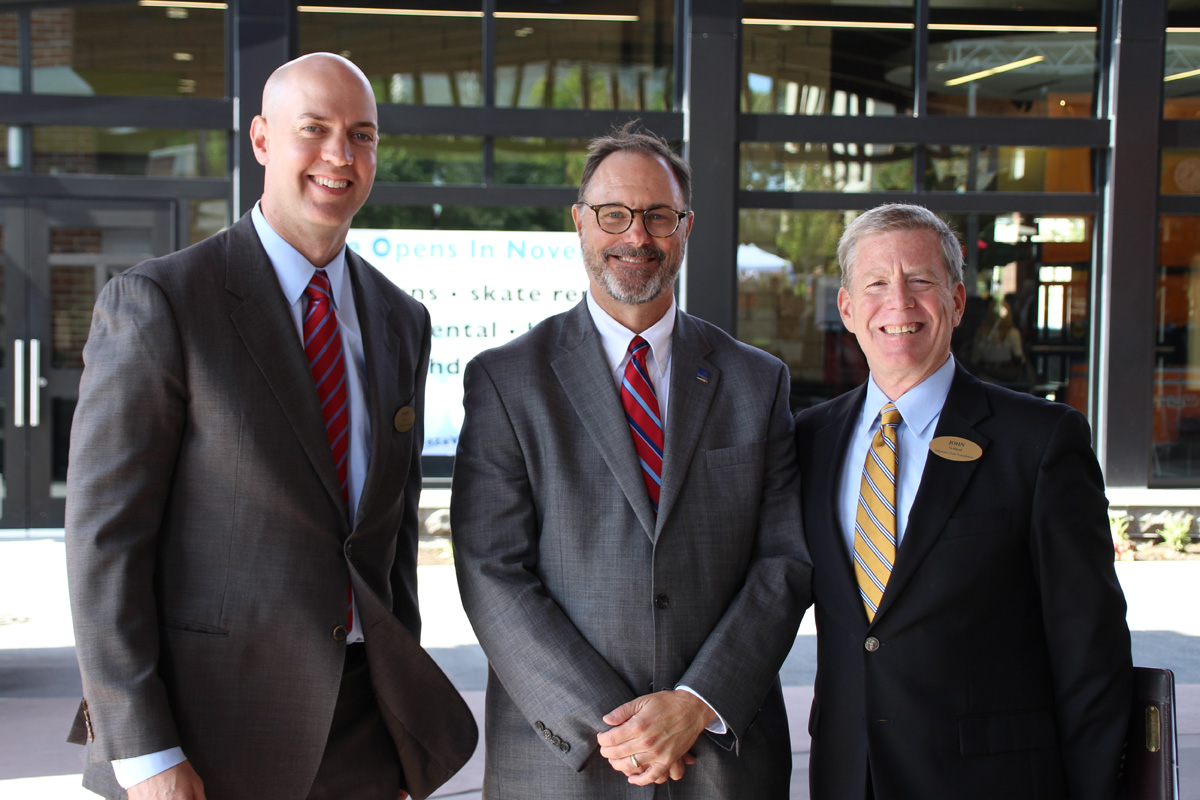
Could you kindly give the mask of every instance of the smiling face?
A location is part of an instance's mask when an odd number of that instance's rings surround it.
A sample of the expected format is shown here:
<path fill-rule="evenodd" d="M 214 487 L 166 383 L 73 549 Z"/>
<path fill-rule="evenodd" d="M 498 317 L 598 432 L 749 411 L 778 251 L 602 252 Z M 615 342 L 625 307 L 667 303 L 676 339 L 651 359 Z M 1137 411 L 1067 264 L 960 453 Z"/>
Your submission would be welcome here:
<path fill-rule="evenodd" d="M 330 54 L 314 54 L 294 61 L 275 71 L 264 90 L 263 113 L 252 121 L 251 136 L 257 160 L 266 167 L 261 210 L 272 227 L 316 266 L 324 266 L 342 246 L 352 218 L 370 194 L 376 169 L 377 115 L 373 91 L 361 72 L 347 60 Z"/>
<path fill-rule="evenodd" d="M 670 238 L 655 238 L 646 233 L 641 214 L 637 214 L 630 228 L 621 234 L 610 234 L 600 230 L 594 212 L 585 205 L 572 206 L 572 213 L 581 241 L 581 248 L 593 296 L 601 307 L 632 330 L 642 330 L 662 317 L 670 306 L 674 281 L 680 270 L 693 219 L 690 212 Z M 620 203 L 634 209 L 645 209 L 663 205 L 683 211 L 686 202 L 671 167 L 662 158 L 637 152 L 618 151 L 608 156 L 600 163 L 587 187 L 586 201 L 593 205 Z M 629 322 L 634 320 L 650 322 L 640 329 Z"/>
<path fill-rule="evenodd" d="M 838 297 L 839 312 L 846 327 L 855 334 L 876 382 L 888 397 L 894 400 L 935 372 L 949 358 L 952 333 L 961 320 L 965 304 L 965 287 L 960 281 L 951 286 L 943 261 L 937 234 L 930 230 L 902 230 L 865 236 L 856 244 L 848 288 L 840 289 Z"/>

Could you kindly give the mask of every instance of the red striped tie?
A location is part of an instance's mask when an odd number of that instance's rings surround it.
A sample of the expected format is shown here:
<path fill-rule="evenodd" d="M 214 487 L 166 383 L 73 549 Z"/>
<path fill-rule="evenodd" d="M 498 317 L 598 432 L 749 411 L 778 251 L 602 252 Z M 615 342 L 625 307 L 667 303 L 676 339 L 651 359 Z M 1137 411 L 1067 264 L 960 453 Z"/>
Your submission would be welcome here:
<path fill-rule="evenodd" d="M 344 503 L 349 508 L 348 499 L 349 409 L 344 358 L 335 310 L 331 300 L 331 290 L 328 278 L 323 270 L 316 270 L 305 291 L 308 306 L 303 323 L 304 350 L 314 379 Z"/>
<path fill-rule="evenodd" d="M 643 477 L 653 509 L 657 514 L 659 502 L 663 456 L 664 439 L 659 404 L 646 367 L 646 358 L 650 350 L 649 344 L 640 336 L 635 336 L 629 346 L 630 358 L 625 370 L 622 383 L 621 398 L 631 430 Z"/>
<path fill-rule="evenodd" d="M 334 306 L 331 300 L 331 285 L 324 270 L 317 269 L 304 292 L 309 304 L 303 320 L 303 335 L 304 349 L 314 380 L 344 504 L 345 513 L 349 515 L 348 457 L 349 453 L 349 399 L 343 350 Z M 348 629 L 353 629 L 352 585 L 347 584 Z"/>

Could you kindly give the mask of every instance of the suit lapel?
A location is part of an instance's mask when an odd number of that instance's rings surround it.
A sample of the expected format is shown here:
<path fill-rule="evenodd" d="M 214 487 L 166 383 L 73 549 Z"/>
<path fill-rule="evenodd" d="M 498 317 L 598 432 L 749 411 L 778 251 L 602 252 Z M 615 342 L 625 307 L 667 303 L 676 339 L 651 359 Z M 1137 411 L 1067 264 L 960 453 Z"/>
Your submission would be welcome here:
<path fill-rule="evenodd" d="M 231 320 L 294 430 L 301 445 L 331 498 L 341 506 L 341 494 L 315 388 L 294 321 L 269 260 L 253 227 L 250 215 L 246 214 L 230 228 L 226 272 L 226 290 L 243 300 L 230 315 Z"/>
<path fill-rule="evenodd" d="M 950 461 L 929 452 L 918 490 L 909 514 L 892 573 L 876 616 L 877 621 L 894 604 L 943 530 L 980 463 L 986 459 L 990 439 L 975 428 L 979 421 L 990 415 L 990 405 L 979 381 L 965 372 L 961 366 L 956 366 L 955 376 L 935 430 L 935 437 L 948 436 L 969 440 L 980 446 L 984 454 L 974 461 L 960 462 Z"/>
<path fill-rule="evenodd" d="M 363 343 L 366 374 L 365 403 L 371 424 L 371 457 L 357 508 L 356 523 L 370 514 L 372 504 L 392 470 L 386 458 L 394 414 L 402 403 L 414 403 L 415 385 L 397 386 L 397 380 L 403 383 L 414 374 L 415 365 L 409 362 L 406 349 L 401 346 L 401 323 L 393 317 L 401 312 L 384 302 L 382 292 L 373 291 L 367 283 L 375 278 L 357 255 L 348 250 L 346 259 L 347 275 L 351 281 Z"/>
<path fill-rule="evenodd" d="M 721 378 L 721 371 L 705 359 L 712 348 L 692 319 L 682 311 L 677 311 L 672 346 L 669 403 L 666 413 L 666 428 L 664 432 L 664 461 L 656 533 L 661 530 L 671 513 L 684 483 L 699 439 L 708 418 L 708 412 Z M 707 372 L 707 381 L 699 379 L 701 368 Z"/>
<path fill-rule="evenodd" d="M 857 608 L 864 624 L 866 620 L 853 568 L 851 554 L 847 548 L 839 515 L 840 503 L 840 480 L 847 449 L 865 397 L 865 384 L 841 397 L 837 402 L 843 404 L 840 410 L 829 415 L 827 423 L 813 434 L 813 441 L 807 446 L 814 457 L 824 454 L 837 454 L 830 463 L 820 464 L 810 458 L 809 471 L 800 479 L 810 484 L 803 494 L 807 502 L 815 504 L 816 510 L 810 513 L 820 516 L 817 523 L 807 529 L 830 532 L 825 536 L 816 536 L 810 533 L 809 545 L 815 564 L 820 564 L 827 572 L 836 595 L 827 601 L 830 607 L 845 608 Z"/>
<path fill-rule="evenodd" d="M 631 505 L 649 538 L 654 539 L 655 517 L 642 477 L 630 431 L 600 339 L 588 312 L 585 300 L 565 314 L 558 344 L 563 351 L 553 358 L 551 365 L 569 401 Z"/>

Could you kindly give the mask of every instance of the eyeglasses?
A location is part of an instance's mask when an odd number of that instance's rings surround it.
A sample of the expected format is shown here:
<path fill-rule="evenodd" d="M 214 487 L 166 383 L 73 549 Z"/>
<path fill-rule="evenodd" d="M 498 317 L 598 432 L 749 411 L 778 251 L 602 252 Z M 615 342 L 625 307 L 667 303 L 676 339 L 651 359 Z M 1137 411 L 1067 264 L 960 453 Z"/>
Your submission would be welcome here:
<path fill-rule="evenodd" d="M 682 212 L 666 206 L 662 206 L 646 209 L 632 209 L 622 204 L 613 203 L 594 205 L 581 201 L 577 204 L 586 206 L 595 212 L 598 225 L 602 231 L 611 234 L 622 234 L 631 227 L 635 215 L 641 213 L 646 232 L 657 238 L 667 238 L 673 235 L 681 222 L 690 212 Z"/>

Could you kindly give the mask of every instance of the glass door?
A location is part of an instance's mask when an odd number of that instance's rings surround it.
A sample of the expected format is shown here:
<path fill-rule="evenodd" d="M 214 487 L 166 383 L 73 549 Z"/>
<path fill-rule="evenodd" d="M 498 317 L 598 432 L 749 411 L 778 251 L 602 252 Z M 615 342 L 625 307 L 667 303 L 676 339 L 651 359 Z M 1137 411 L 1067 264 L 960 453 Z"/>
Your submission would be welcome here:
<path fill-rule="evenodd" d="M 0 372 L 6 389 L 0 409 L 4 412 L 3 458 L 4 491 L 0 527 L 11 529 L 62 528 L 64 516 L 70 430 L 83 366 L 83 348 L 89 330 L 93 304 L 100 289 L 111 276 L 147 258 L 171 252 L 175 239 L 173 202 L 75 201 L 37 199 L 13 210 L 4 218 L 4 282 L 0 289 L 0 306 L 4 311 L 0 326 L 3 337 Z M 19 245 L 9 245 L 10 230 L 24 228 Z"/>

